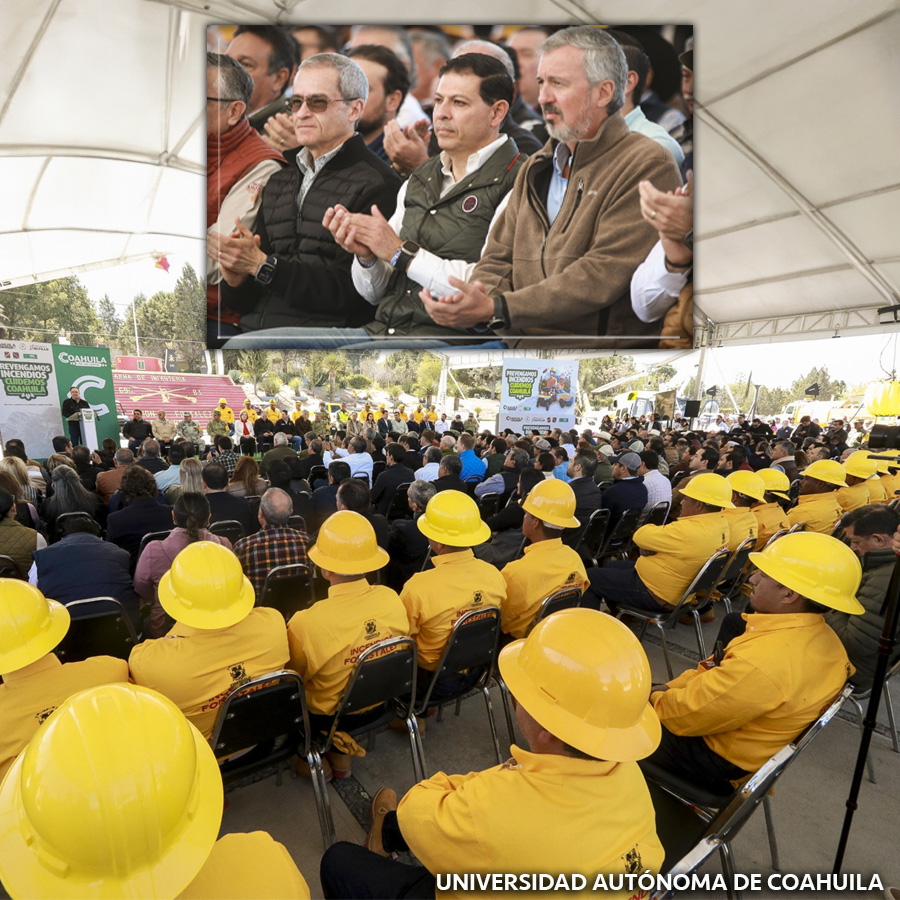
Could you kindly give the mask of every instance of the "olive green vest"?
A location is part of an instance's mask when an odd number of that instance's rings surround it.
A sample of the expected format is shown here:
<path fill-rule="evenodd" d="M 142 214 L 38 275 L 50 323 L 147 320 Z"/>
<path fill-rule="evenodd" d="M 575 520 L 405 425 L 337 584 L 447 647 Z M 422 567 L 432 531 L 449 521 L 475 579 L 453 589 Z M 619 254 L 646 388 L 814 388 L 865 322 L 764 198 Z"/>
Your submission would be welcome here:
<path fill-rule="evenodd" d="M 440 157 L 433 157 L 416 169 L 409 178 L 405 199 L 405 211 L 399 236 L 403 240 L 411 240 L 444 259 L 463 259 L 469 262 L 478 262 L 494 214 L 501 201 L 511 189 L 524 158 L 510 138 L 487 161 L 482 167 L 459 181 L 442 198 L 440 194 L 443 181 Z M 392 275 L 377 310 L 375 321 L 365 327 L 372 336 L 435 337 L 463 342 L 472 340 L 465 330 L 439 326 L 428 316 L 418 295 L 422 286 L 408 277 L 405 272 L 397 270 Z"/>

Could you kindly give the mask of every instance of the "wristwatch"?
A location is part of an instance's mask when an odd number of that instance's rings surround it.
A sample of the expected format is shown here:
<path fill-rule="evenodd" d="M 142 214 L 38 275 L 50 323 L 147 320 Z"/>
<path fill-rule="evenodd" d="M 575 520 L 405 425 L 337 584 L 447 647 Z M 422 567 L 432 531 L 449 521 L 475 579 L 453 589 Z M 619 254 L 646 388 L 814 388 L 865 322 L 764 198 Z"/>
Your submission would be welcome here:
<path fill-rule="evenodd" d="M 505 299 L 502 294 L 493 297 L 493 301 L 494 309 L 492 318 L 486 322 L 480 323 L 469 330 L 474 333 L 483 333 L 488 330 L 495 331 L 509 326 L 509 314 Z"/>
<path fill-rule="evenodd" d="M 274 277 L 277 261 L 275 255 L 268 255 L 266 259 L 260 266 L 255 275 L 253 280 L 262 285 L 266 285 L 270 284 Z"/>
<path fill-rule="evenodd" d="M 420 245 L 413 241 L 408 240 L 403 242 L 392 258 L 390 264 L 395 268 L 401 268 L 404 272 L 408 267 L 410 262 L 420 250 Z"/>
<path fill-rule="evenodd" d="M 682 243 L 689 249 L 693 252 L 693 228 L 686 233 Z"/>

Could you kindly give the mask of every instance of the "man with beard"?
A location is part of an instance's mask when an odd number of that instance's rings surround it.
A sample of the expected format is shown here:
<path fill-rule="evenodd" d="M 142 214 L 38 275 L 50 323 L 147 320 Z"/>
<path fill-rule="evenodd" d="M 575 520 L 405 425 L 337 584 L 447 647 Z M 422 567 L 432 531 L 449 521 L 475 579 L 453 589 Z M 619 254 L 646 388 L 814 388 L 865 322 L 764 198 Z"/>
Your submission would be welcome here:
<path fill-rule="evenodd" d="M 405 66 L 395 53 L 386 47 L 373 44 L 351 48 L 346 55 L 355 60 L 365 74 L 369 85 L 369 95 L 357 128 L 369 149 L 389 165 L 391 161 L 384 149 L 384 129 L 387 122 L 396 119 L 397 112 L 409 89 L 409 74 Z"/>
<path fill-rule="evenodd" d="M 484 253 L 468 280 L 449 279 L 459 293 L 437 298 L 425 289 L 420 295 L 431 318 L 441 326 L 481 329 L 505 338 L 539 336 L 567 340 L 577 345 L 641 345 L 655 327 L 641 322 L 632 312 L 629 295 L 630 278 L 656 241 L 656 231 L 642 219 L 638 183 L 649 179 L 660 191 L 676 190 L 682 182 L 672 154 L 651 140 L 629 131 L 621 112 L 627 80 L 627 64 L 620 46 L 600 29 L 585 26 L 562 29 L 543 43 L 539 69 L 540 101 L 552 142 L 526 161 L 511 194 L 508 205 L 491 230 Z"/>

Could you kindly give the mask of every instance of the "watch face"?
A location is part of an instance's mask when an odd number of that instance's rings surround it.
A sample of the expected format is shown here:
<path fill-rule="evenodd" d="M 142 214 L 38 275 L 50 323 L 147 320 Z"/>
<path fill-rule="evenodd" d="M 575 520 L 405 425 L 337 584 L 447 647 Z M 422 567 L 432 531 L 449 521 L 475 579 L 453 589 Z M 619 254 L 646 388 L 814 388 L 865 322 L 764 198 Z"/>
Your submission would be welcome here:
<path fill-rule="evenodd" d="M 410 240 L 402 242 L 404 243 L 400 246 L 403 252 L 411 256 L 413 256 L 417 254 L 420 248 L 418 244 Z"/>
<path fill-rule="evenodd" d="M 265 285 L 269 284 L 274 277 L 276 260 L 274 256 L 270 256 L 266 260 L 260 267 L 256 274 L 255 279 L 258 283 Z"/>

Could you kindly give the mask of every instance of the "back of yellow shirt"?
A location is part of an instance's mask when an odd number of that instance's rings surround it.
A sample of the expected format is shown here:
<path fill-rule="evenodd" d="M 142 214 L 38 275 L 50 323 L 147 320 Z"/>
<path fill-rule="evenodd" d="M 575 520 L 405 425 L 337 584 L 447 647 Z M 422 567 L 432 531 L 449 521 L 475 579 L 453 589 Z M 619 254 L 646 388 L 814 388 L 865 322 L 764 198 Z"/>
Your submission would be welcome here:
<path fill-rule="evenodd" d="M 729 540 L 728 549 L 733 553 L 739 545 L 749 538 L 758 538 L 758 521 L 752 509 L 745 507 L 724 508 L 723 515 L 727 518 L 729 529 Z"/>
<path fill-rule="evenodd" d="M 787 516 L 781 506 L 776 502 L 756 504 L 752 511 L 757 518 L 758 530 L 757 550 L 761 550 L 772 536 L 779 531 L 789 528 Z"/>
<path fill-rule="evenodd" d="M 805 495 L 799 497 L 797 505 L 788 511 L 788 520 L 791 527 L 800 522 L 804 522 L 806 526 L 806 531 L 827 534 L 831 534 L 837 521 L 841 517 L 842 513 L 834 492 Z"/>
<path fill-rule="evenodd" d="M 705 562 L 718 550 L 729 548 L 729 523 L 721 511 L 680 518 L 665 526 L 647 525 L 640 527 L 635 534 L 634 541 L 639 548 L 654 551 L 655 555 L 641 555 L 636 563 L 636 570 L 644 585 L 657 597 L 672 605 L 676 603 Z"/>
<path fill-rule="evenodd" d="M 283 616 L 276 610 L 260 606 L 252 610 L 245 619 L 227 628 L 212 630 L 196 629 L 177 623 L 167 637 L 141 643 L 130 652 L 129 665 L 135 683 L 154 689 L 171 699 L 207 739 L 211 736 L 219 709 L 230 692 L 255 677 L 284 668 L 289 654 Z"/>
<path fill-rule="evenodd" d="M 434 669 L 448 640 L 454 623 L 469 610 L 493 606 L 501 609 L 506 596 L 506 583 L 500 572 L 491 564 L 475 558 L 471 548 L 432 557 L 435 568 L 414 574 L 405 585 L 401 593 L 401 599 L 408 615 L 409 634 L 415 638 L 418 648 L 419 665 L 427 669 Z"/>
<path fill-rule="evenodd" d="M 869 503 L 886 503 L 888 499 L 885 490 L 884 485 L 878 477 L 871 477 L 865 483 L 869 493 Z"/>
<path fill-rule="evenodd" d="M 840 488 L 835 493 L 836 499 L 841 508 L 842 514 L 862 506 L 869 504 L 869 491 L 866 481 L 861 481 L 859 483 Z"/>

